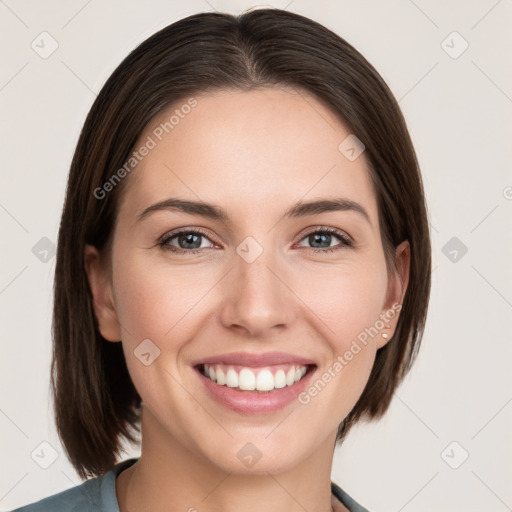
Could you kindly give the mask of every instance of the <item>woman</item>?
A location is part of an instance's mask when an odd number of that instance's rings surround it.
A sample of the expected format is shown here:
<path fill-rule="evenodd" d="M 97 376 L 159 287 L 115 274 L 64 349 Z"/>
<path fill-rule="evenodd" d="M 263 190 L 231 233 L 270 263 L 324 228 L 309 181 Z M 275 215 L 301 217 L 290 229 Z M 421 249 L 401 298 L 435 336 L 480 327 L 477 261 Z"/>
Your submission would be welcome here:
<path fill-rule="evenodd" d="M 253 510 L 366 511 L 330 478 L 334 450 L 357 421 L 377 419 L 387 411 L 394 391 L 416 358 L 424 326 L 430 288 L 431 252 L 425 201 L 419 167 L 399 106 L 375 69 L 348 43 L 318 23 L 286 11 L 261 8 L 236 16 L 216 13 L 196 14 L 170 25 L 143 42 L 116 69 L 99 94 L 85 122 L 71 166 L 58 243 L 55 284 L 52 380 L 57 429 L 71 463 L 86 482 L 17 511 L 100 510 L 108 511 Z M 138 431 L 142 439 L 140 458 L 118 461 L 123 439 L 135 442 Z"/>

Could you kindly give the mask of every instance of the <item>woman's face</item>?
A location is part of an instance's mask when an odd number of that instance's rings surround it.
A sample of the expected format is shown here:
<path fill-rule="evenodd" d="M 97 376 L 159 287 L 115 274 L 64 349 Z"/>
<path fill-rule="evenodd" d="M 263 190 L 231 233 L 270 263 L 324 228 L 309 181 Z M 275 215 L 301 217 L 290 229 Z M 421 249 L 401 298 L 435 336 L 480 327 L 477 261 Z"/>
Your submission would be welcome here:
<path fill-rule="evenodd" d="M 367 382 L 377 350 L 387 342 L 381 333 L 392 335 L 398 316 L 392 306 L 400 302 L 407 284 L 408 254 L 405 244 L 397 261 L 402 272 L 403 287 L 397 274 L 388 276 L 380 236 L 376 199 L 366 166 L 364 152 L 356 158 L 358 149 L 348 137 L 350 133 L 324 105 L 311 96 L 286 89 L 268 88 L 249 92 L 227 91 L 194 96 L 196 103 L 185 100 L 155 117 L 134 147 L 149 147 L 129 177 L 120 203 L 112 249 L 112 274 L 102 280 L 91 246 L 87 249 L 91 285 L 101 332 L 106 339 L 122 342 L 129 373 L 144 403 L 143 436 L 162 444 L 169 440 L 228 472 L 282 471 L 307 460 L 322 447 L 332 451 L 337 428 L 358 400 Z M 315 201 L 338 201 L 339 207 L 326 209 L 303 206 Z M 173 199 L 210 206 L 178 208 Z M 255 356 L 279 352 L 279 357 L 256 361 Z M 274 391 L 251 391 L 254 379 L 260 388 L 274 387 Z M 297 381 L 304 365 L 308 373 Z M 216 382 L 202 374 L 210 371 Z M 261 457 L 253 467 L 248 460 Z M 214 358 L 210 368 L 202 364 Z M 226 218 L 212 214 L 221 210 Z"/>

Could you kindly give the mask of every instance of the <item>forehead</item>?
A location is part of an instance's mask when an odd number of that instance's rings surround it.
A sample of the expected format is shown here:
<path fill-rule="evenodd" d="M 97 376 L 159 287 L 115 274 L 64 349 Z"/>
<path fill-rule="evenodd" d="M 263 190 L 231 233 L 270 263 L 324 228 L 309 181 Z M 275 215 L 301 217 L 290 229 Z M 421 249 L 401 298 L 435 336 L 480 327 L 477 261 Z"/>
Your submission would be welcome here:
<path fill-rule="evenodd" d="M 220 204 L 238 216 L 274 211 L 279 212 L 297 201 L 329 197 L 344 197 L 364 204 L 374 224 L 377 220 L 376 203 L 364 153 L 351 162 L 338 147 L 350 135 L 350 131 L 325 104 L 305 92 L 283 88 L 267 88 L 250 91 L 218 91 L 187 98 L 168 107 L 152 119 L 139 138 L 134 149 L 147 145 L 150 149 L 140 161 L 129 178 L 122 202 L 122 208 L 135 215 L 150 204 L 172 196 Z"/>

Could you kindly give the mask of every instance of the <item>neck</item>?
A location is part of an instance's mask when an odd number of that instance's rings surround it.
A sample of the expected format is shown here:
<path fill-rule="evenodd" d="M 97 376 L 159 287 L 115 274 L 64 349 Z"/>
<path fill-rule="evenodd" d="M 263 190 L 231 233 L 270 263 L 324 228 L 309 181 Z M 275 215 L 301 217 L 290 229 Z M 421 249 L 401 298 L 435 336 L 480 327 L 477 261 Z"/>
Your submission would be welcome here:
<path fill-rule="evenodd" d="M 139 510 L 151 510 L 155 512 L 195 511 L 206 512 L 220 511 L 231 512 L 242 510 L 249 512 L 260 511 L 263 505 L 266 512 L 281 512 L 285 510 L 292 512 L 326 512 L 347 510 L 331 493 L 330 476 L 332 464 L 334 437 L 326 439 L 310 456 L 287 470 L 278 472 L 267 471 L 247 474 L 221 468 L 193 451 L 193 447 L 186 447 L 162 428 L 156 417 L 144 407 L 142 415 L 142 440 L 140 460 L 119 475 L 116 482 L 116 491 L 121 512 L 133 512 Z"/>

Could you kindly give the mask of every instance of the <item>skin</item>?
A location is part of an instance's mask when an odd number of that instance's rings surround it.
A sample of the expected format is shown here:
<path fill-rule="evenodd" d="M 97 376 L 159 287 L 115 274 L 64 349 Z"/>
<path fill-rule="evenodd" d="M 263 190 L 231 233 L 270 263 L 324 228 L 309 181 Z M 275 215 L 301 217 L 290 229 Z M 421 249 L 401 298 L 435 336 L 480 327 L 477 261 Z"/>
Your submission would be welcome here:
<path fill-rule="evenodd" d="M 112 272 L 106 270 L 105 257 L 90 245 L 86 249 L 86 266 L 100 330 L 106 341 L 122 342 L 129 373 L 143 401 L 141 459 L 117 478 L 116 489 L 121 511 L 212 511 L 259 510 L 264 503 L 266 512 L 347 510 L 331 495 L 330 480 L 336 429 L 356 403 L 369 377 L 377 350 L 389 341 L 379 335 L 369 339 L 368 344 L 305 406 L 296 400 L 276 413 L 243 416 L 220 405 L 202 386 L 191 361 L 233 351 L 261 352 L 282 351 L 314 359 L 319 378 L 365 328 L 374 325 L 380 314 L 402 301 L 408 283 L 410 250 L 406 241 L 396 251 L 397 272 L 387 273 L 379 229 L 377 205 L 364 154 L 350 162 L 337 147 L 351 133 L 329 109 L 313 97 L 287 88 L 266 88 L 248 92 L 224 90 L 195 96 L 199 104 L 146 156 L 128 178 L 117 217 L 111 256 Z M 137 216 L 147 207 L 170 196 L 216 204 L 228 212 L 230 220 L 226 222 L 170 210 L 156 212 L 137 223 Z M 368 212 L 369 222 L 356 211 L 336 211 L 289 219 L 282 218 L 285 210 L 297 202 L 342 196 L 358 203 Z M 200 238 L 201 252 L 193 255 L 182 237 L 181 247 L 187 254 L 175 254 L 158 245 L 159 237 L 178 228 L 201 228 L 209 238 Z M 337 229 L 353 238 L 355 247 L 345 247 L 336 235 L 319 244 L 305 236 L 324 226 Z M 250 235 L 264 248 L 262 254 L 250 265 L 239 256 L 235 248 Z M 160 348 L 160 356 L 147 367 L 132 352 L 147 337 Z M 246 469 L 236 453 L 249 441 L 263 454 L 255 466 Z M 158 124 L 168 119 L 175 105 L 155 117 L 135 146 L 140 147 Z M 386 331 L 391 339 L 398 319 L 397 313 Z M 167 243 L 179 249 L 179 237 Z M 324 252 L 326 245 L 340 250 Z"/>

